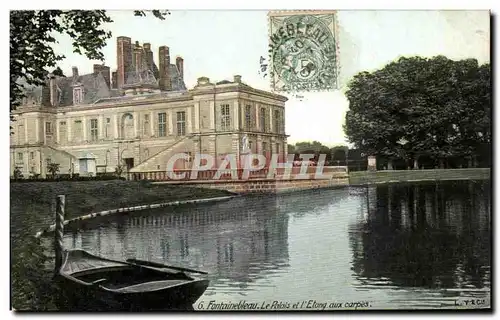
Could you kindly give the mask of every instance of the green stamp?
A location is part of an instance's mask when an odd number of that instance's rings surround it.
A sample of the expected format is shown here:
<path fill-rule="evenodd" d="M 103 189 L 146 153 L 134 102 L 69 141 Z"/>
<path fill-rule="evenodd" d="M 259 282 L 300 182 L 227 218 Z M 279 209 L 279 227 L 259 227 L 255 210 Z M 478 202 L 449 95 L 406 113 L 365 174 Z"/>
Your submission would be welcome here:
<path fill-rule="evenodd" d="M 338 75 L 336 29 L 336 11 L 283 11 L 283 12 L 269 12 L 269 41 L 271 86 L 274 91 L 283 92 L 322 91 L 334 90 L 338 88 Z"/>

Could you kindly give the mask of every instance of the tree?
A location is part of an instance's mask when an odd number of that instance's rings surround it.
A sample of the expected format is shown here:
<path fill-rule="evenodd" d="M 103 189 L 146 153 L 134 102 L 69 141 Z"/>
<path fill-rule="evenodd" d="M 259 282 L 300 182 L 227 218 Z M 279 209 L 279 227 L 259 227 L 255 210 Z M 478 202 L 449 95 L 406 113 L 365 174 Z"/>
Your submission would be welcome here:
<path fill-rule="evenodd" d="M 23 177 L 23 175 L 21 169 L 18 167 L 17 166 L 14 170 L 13 175 L 15 180 L 16 179 L 22 179 Z"/>
<path fill-rule="evenodd" d="M 338 164 L 342 163 L 342 165 L 347 165 L 347 158 L 349 150 L 347 146 L 336 146 L 332 148 L 331 147 L 330 152 L 333 163 Z"/>
<path fill-rule="evenodd" d="M 102 51 L 106 44 L 106 40 L 112 37 L 111 32 L 104 30 L 104 24 L 114 22 L 107 14 L 105 10 L 93 10 L 89 11 L 79 10 L 51 10 L 21 11 L 17 10 L 10 13 L 10 112 L 17 108 L 25 96 L 23 87 L 18 81 L 23 78 L 29 85 L 44 85 L 49 69 L 54 68 L 58 62 L 64 59 L 64 55 L 60 55 L 54 52 L 53 45 L 56 41 L 54 34 L 66 34 L 73 39 L 73 52 L 83 54 L 91 60 L 105 60 Z M 152 15 L 162 20 L 171 12 L 152 9 Z M 146 11 L 134 11 L 135 16 L 146 16 Z M 62 75 L 62 71 L 57 67 L 54 73 Z"/>
<path fill-rule="evenodd" d="M 60 164 L 51 162 L 47 164 L 47 171 L 49 172 L 52 177 L 52 179 L 56 179 L 55 178 L 60 169 Z"/>
<path fill-rule="evenodd" d="M 325 161 L 329 162 L 331 157 L 330 150 L 329 148 L 318 141 L 305 141 L 301 142 L 296 142 L 295 146 L 289 145 L 288 148 L 288 152 L 289 154 L 293 153 L 297 155 L 304 154 L 314 154 L 316 162 L 319 158 L 319 155 L 324 154 L 326 155 Z M 299 160 L 297 156 L 295 160 Z"/>
<path fill-rule="evenodd" d="M 344 130 L 350 142 L 366 154 L 382 156 L 389 159 L 389 166 L 393 159 L 404 158 L 418 167 L 418 158 L 424 154 L 443 164 L 446 159 L 454 156 L 471 157 L 477 152 L 480 145 L 491 141 L 491 125 L 490 64 L 479 66 L 477 60 L 473 59 L 454 61 L 442 56 L 429 59 L 419 57 L 401 58 L 372 73 L 364 72 L 357 74 L 349 84 L 346 94 L 350 104 L 346 117 Z M 398 143 L 405 139 L 406 144 Z"/>
<path fill-rule="evenodd" d="M 125 169 L 125 166 L 121 164 L 118 164 L 115 168 L 115 173 L 118 178 L 120 178 L 122 175 Z"/>

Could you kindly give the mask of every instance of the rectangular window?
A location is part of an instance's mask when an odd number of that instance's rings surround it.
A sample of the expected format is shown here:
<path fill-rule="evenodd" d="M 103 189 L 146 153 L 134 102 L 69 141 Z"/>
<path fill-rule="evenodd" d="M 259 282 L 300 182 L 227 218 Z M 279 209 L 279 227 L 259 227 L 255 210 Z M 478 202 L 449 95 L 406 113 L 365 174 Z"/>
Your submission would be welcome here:
<path fill-rule="evenodd" d="M 262 154 L 265 154 L 267 151 L 268 146 L 267 148 L 267 142 L 262 142 Z"/>
<path fill-rule="evenodd" d="M 98 120 L 96 119 L 91 119 L 90 121 L 90 125 L 91 141 L 97 141 L 98 139 Z"/>
<path fill-rule="evenodd" d="M 19 161 L 23 161 L 23 153 L 18 153 L 17 156 L 17 160 Z"/>
<path fill-rule="evenodd" d="M 224 131 L 229 131 L 230 129 L 230 109 L 229 104 L 223 104 L 225 105 L 221 105 L 221 130 Z"/>
<path fill-rule="evenodd" d="M 74 123 L 74 125 L 72 129 L 73 130 L 72 137 L 73 137 L 72 140 L 76 142 L 80 142 L 83 137 L 83 128 L 82 121 L 80 120 L 75 120 Z"/>
<path fill-rule="evenodd" d="M 74 88 L 73 91 L 73 99 L 74 105 L 78 105 L 78 104 L 82 103 L 83 99 L 82 88 Z"/>
<path fill-rule="evenodd" d="M 276 143 L 276 152 L 279 156 L 281 154 L 280 145 L 280 143 Z"/>
<path fill-rule="evenodd" d="M 144 115 L 143 127 L 142 132 L 143 132 L 143 136 L 149 136 L 150 134 L 150 130 L 149 115 Z"/>
<path fill-rule="evenodd" d="M 143 136 L 150 136 L 150 125 L 149 121 L 146 121 L 146 119 L 143 123 Z"/>
<path fill-rule="evenodd" d="M 277 133 L 281 133 L 281 129 L 280 124 L 281 124 L 280 119 L 280 112 L 279 110 L 275 110 L 274 113 L 274 131 Z"/>
<path fill-rule="evenodd" d="M 264 107 L 263 106 L 260 110 L 260 127 L 262 132 L 266 132 L 267 131 L 266 124 L 266 108 Z"/>
<path fill-rule="evenodd" d="M 61 121 L 60 124 L 62 126 L 66 125 L 66 121 Z"/>
<path fill-rule="evenodd" d="M 158 136 L 161 137 L 165 137 L 166 135 L 166 113 L 158 113 Z"/>
<path fill-rule="evenodd" d="M 25 133 L 25 129 L 24 125 L 19 125 L 18 128 L 17 138 L 18 144 L 24 144 L 25 142 L 25 137 L 26 137 Z"/>
<path fill-rule="evenodd" d="M 110 120 L 111 120 L 110 118 L 106 118 L 106 123 L 104 128 L 104 132 L 105 138 L 109 138 L 110 132 Z"/>
<path fill-rule="evenodd" d="M 45 129 L 46 135 L 51 135 L 52 133 L 52 131 L 51 122 L 46 122 L 46 126 Z"/>
<path fill-rule="evenodd" d="M 251 105 L 246 105 L 245 108 L 245 128 L 247 129 L 251 129 L 252 125 L 251 110 Z"/>
<path fill-rule="evenodd" d="M 180 136 L 184 136 L 186 133 L 185 114 L 184 110 L 180 112 L 177 112 L 177 135 Z"/>
<path fill-rule="evenodd" d="M 30 152 L 30 159 L 34 159 L 34 152 Z"/>

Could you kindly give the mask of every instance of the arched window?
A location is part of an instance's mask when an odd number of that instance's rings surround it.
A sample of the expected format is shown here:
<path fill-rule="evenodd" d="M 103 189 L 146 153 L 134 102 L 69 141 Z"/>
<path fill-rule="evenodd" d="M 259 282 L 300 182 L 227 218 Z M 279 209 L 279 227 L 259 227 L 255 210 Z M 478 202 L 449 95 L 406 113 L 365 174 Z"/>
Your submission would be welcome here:
<path fill-rule="evenodd" d="M 122 116 L 121 123 L 121 137 L 125 139 L 131 139 L 135 138 L 134 121 L 133 115 L 129 113 L 127 113 Z"/>

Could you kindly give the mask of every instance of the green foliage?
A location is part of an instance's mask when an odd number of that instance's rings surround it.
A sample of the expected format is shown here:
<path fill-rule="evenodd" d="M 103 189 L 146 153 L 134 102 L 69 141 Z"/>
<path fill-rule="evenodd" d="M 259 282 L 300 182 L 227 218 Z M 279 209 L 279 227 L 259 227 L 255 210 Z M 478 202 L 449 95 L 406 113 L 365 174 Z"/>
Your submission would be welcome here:
<path fill-rule="evenodd" d="M 317 161 L 319 155 L 326 155 L 325 159 L 328 164 L 333 160 L 340 160 L 344 161 L 346 158 L 346 154 L 348 151 L 348 146 L 337 146 L 330 148 L 318 141 L 304 141 L 302 142 L 298 142 L 294 145 L 288 144 L 288 154 L 297 154 L 295 155 L 304 154 L 314 154 Z M 340 157 L 339 154 L 343 154 Z M 334 156 L 337 154 L 337 157 Z M 298 158 L 295 159 L 298 160 Z"/>
<path fill-rule="evenodd" d="M 51 162 L 47 164 L 47 171 L 51 174 L 52 178 L 55 178 L 57 174 L 60 170 L 60 164 Z"/>
<path fill-rule="evenodd" d="M 13 175 L 14 175 L 14 179 L 22 179 L 23 177 L 22 170 L 21 172 L 20 168 L 16 167 L 14 170 Z"/>
<path fill-rule="evenodd" d="M 310 141 L 307 141 L 303 142 L 298 142 L 295 144 L 295 148 L 294 148 L 296 153 L 318 153 L 327 154 L 330 152 L 328 147 L 324 145 L 320 142 L 319 141 L 315 141 L 309 142 Z"/>
<path fill-rule="evenodd" d="M 171 13 L 167 10 L 151 10 L 151 13 L 157 18 L 161 20 L 165 20 L 165 17 Z M 146 16 L 146 11 L 142 10 L 135 10 L 134 13 L 135 16 Z"/>
<path fill-rule="evenodd" d="M 18 79 L 25 79 L 29 85 L 43 85 L 50 69 L 55 68 L 57 63 L 66 57 L 55 52 L 53 47 L 56 42 L 54 34 L 67 34 L 73 41 L 73 52 L 84 55 L 91 60 L 104 60 L 102 49 L 106 46 L 106 41 L 112 37 L 112 33 L 104 28 L 105 24 L 113 22 L 105 10 L 15 10 L 10 12 L 10 111 L 15 110 L 20 104 L 24 95 L 22 85 L 18 83 Z M 166 10 L 151 10 L 152 15 L 162 20 L 170 13 Z M 147 11 L 134 11 L 134 16 L 145 16 Z M 62 71 L 56 67 L 55 74 L 62 75 Z"/>
<path fill-rule="evenodd" d="M 22 311 L 43 311 L 56 310 L 56 303 L 58 290 L 52 279 L 53 274 L 49 266 L 52 259 L 45 255 L 40 239 L 31 236 L 30 239 L 25 239 L 21 245 L 13 247 L 12 252 L 11 268 L 12 294 L 12 307 L 17 310 Z"/>
<path fill-rule="evenodd" d="M 372 73 L 362 72 L 356 75 L 350 83 L 346 95 L 350 104 L 346 117 L 344 130 L 350 142 L 362 151 L 368 154 L 384 156 L 390 158 L 415 158 L 421 155 L 426 155 L 436 159 L 441 159 L 453 156 L 472 156 L 482 144 L 489 144 L 491 140 L 491 100 L 491 85 L 490 64 L 479 66 L 477 60 L 473 59 L 454 61 L 442 56 L 438 56 L 428 60 L 420 57 L 401 58 Z M 402 138 L 408 142 L 403 145 L 398 143 Z"/>
<path fill-rule="evenodd" d="M 125 169 L 125 166 L 120 164 L 115 167 L 115 173 L 117 177 L 121 177 Z"/>

